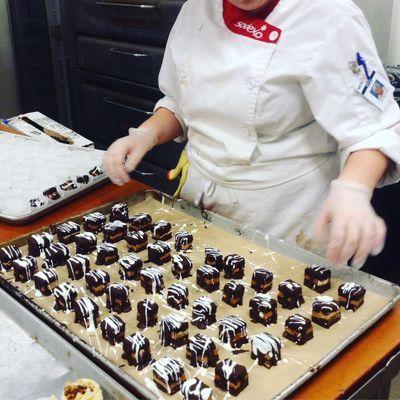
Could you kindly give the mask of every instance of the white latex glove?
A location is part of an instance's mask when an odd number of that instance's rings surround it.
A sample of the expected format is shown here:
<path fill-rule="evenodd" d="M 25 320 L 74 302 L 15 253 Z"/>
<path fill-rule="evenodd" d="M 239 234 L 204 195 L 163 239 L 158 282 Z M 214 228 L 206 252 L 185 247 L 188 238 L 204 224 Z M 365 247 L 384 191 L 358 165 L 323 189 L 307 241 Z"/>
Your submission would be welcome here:
<path fill-rule="evenodd" d="M 155 133 L 149 129 L 139 128 L 140 129 L 130 128 L 129 131 L 129 136 L 126 136 L 115 141 L 108 149 L 104 155 L 103 160 L 104 171 L 113 183 L 120 186 L 130 181 L 128 173 L 134 170 L 146 153 L 152 149 L 157 143 L 157 137 Z"/>
<path fill-rule="evenodd" d="M 319 241 L 328 241 L 327 256 L 329 260 L 338 265 L 343 265 L 354 255 L 352 265 L 357 268 L 361 268 L 370 254 L 377 255 L 383 250 L 386 236 L 386 226 L 384 221 L 375 212 L 370 203 L 372 196 L 372 191 L 366 186 L 353 182 L 341 180 L 336 180 L 331 183 L 331 189 L 327 198 L 321 208 L 314 227 L 314 234 Z"/>

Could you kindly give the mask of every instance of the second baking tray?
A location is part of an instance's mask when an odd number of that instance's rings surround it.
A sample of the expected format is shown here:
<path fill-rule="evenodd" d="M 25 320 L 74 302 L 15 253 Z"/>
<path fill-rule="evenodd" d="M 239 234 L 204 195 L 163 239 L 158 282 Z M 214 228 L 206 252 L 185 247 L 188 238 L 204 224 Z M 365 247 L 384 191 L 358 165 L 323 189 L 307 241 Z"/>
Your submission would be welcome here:
<path fill-rule="evenodd" d="M 263 386 L 263 392 L 274 398 L 284 398 L 308 379 L 386 313 L 400 297 L 398 287 L 353 269 L 349 269 L 333 270 L 333 276 L 336 282 L 347 281 L 354 281 L 364 285 L 368 290 L 365 305 L 356 313 L 344 312 L 342 323 L 333 327 L 328 331 L 315 326 L 315 338 L 301 349 L 290 343 L 284 343 L 283 354 L 283 362 L 270 370 L 260 367 L 253 367 L 248 353 L 234 355 L 235 360 L 246 365 L 250 370 L 250 386 L 242 392 L 240 398 L 251 398 Z M 318 257 L 258 232 L 243 228 L 239 225 L 213 214 L 198 209 L 182 201 L 175 202 L 171 199 L 154 192 L 136 194 L 128 199 L 131 211 L 149 211 L 155 219 L 168 219 L 180 226 L 191 227 L 197 243 L 202 249 L 204 245 L 221 247 L 225 254 L 235 251 L 245 256 L 249 269 L 254 267 L 253 263 L 261 264 L 274 270 L 275 276 L 273 292 L 280 280 L 291 277 L 299 282 L 304 270 L 304 263 L 313 263 L 326 264 L 326 260 Z M 91 342 L 75 327 L 59 322 L 48 313 L 42 311 L 38 305 L 41 300 L 31 301 L 24 294 L 15 290 L 10 282 L 3 280 L 2 284 L 4 288 L 55 330 L 125 387 L 140 397 L 159 398 L 160 394 L 152 395 L 148 388 L 153 389 L 150 372 L 145 374 L 137 374 L 134 369 L 110 361 L 85 342 Z M 251 334 L 263 331 L 267 331 L 282 337 L 284 317 L 297 311 L 288 312 L 279 308 L 280 319 L 276 326 L 266 328 L 261 325 L 252 325 L 249 329 Z M 244 306 L 234 310 L 220 302 L 219 307 L 222 311 L 234 314 L 247 313 L 248 297 L 245 297 Z M 302 313 L 308 312 L 310 303 L 317 294 L 306 289 L 305 294 L 307 306 L 301 308 Z M 212 380 L 209 372 L 199 371 L 209 385 Z M 216 399 L 223 398 L 225 394 L 215 389 Z M 197 372 L 187 367 L 188 378 Z M 21 238 L 17 244 L 21 245 L 26 243 L 26 238 Z M 200 255 L 192 254 L 193 258 L 203 257 L 203 249 Z M 223 356 L 227 356 L 225 349 L 219 348 Z M 98 210 L 108 212 L 110 206 Z M 337 285 L 329 294 L 334 295 Z M 174 354 L 184 359 L 184 354 Z M 172 350 L 165 349 L 170 355 Z M 161 354 L 153 355 L 157 359 Z M 199 261 L 194 264 L 197 268 Z"/>

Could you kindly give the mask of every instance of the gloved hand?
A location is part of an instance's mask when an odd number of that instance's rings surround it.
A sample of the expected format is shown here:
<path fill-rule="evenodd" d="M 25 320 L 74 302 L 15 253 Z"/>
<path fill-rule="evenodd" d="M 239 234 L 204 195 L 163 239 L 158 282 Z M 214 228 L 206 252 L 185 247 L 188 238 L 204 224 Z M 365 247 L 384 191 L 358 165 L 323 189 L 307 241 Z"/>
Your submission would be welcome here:
<path fill-rule="evenodd" d="M 103 164 L 105 172 L 113 183 L 120 186 L 129 182 L 130 179 L 128 173 L 135 169 L 146 153 L 152 149 L 157 143 L 157 136 L 152 130 L 143 128 L 136 129 L 131 127 L 129 130 L 129 135 L 115 141 L 108 149 L 104 155 L 103 160 Z"/>
<path fill-rule="evenodd" d="M 327 254 L 328 259 L 335 264 L 342 265 L 346 263 L 354 255 L 352 265 L 357 268 L 361 268 L 365 262 L 369 254 L 378 255 L 383 249 L 385 243 L 386 231 L 386 226 L 384 221 L 375 212 L 370 203 L 372 196 L 372 191 L 366 186 L 356 183 L 339 179 L 332 182 L 330 193 L 321 208 L 314 227 L 314 233 L 317 239 L 321 241 L 328 241 Z"/>

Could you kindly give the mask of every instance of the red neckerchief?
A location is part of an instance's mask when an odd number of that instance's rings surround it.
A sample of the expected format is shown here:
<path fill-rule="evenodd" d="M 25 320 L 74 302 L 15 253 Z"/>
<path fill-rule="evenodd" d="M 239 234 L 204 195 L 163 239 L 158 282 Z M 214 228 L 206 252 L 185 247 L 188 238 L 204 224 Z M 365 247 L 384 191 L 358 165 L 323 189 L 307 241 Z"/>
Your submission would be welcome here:
<path fill-rule="evenodd" d="M 256 13 L 252 13 L 242 10 L 231 3 L 227 0 L 223 0 L 223 15 L 225 23 L 228 29 L 235 33 L 249 38 L 267 43 L 277 44 L 279 40 L 282 30 L 266 22 L 266 19 L 278 4 L 280 0 L 271 0 L 266 6 Z"/>

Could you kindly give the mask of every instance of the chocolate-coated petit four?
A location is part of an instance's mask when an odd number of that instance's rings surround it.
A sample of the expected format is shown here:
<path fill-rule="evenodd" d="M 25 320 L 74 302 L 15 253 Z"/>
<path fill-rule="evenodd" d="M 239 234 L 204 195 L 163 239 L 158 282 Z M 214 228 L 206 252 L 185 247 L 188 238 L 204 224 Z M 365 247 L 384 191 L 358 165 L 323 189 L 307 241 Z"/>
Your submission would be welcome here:
<path fill-rule="evenodd" d="M 45 269 L 33 275 L 34 282 L 37 296 L 50 296 L 53 290 L 58 284 L 58 277 L 55 269 Z"/>
<path fill-rule="evenodd" d="M 322 293 L 330 289 L 331 285 L 331 271 L 327 268 L 317 265 L 311 265 L 306 267 L 304 277 L 304 285 L 309 288 L 319 293 Z"/>
<path fill-rule="evenodd" d="M 186 231 L 181 231 L 175 234 L 175 250 L 178 251 L 186 251 L 192 249 L 193 239 L 193 235 L 189 233 Z"/>
<path fill-rule="evenodd" d="M 71 284 L 67 282 L 64 282 L 54 288 L 53 293 L 55 300 L 54 310 L 58 311 L 61 310 L 65 312 L 69 310 L 73 310 L 74 306 L 74 302 L 78 295 L 77 289 Z"/>
<path fill-rule="evenodd" d="M 87 297 L 82 298 L 77 300 L 74 303 L 75 318 L 74 322 L 80 324 L 87 329 L 88 333 L 94 333 L 98 325 L 99 321 L 99 307 L 91 298 Z"/>
<path fill-rule="evenodd" d="M 153 379 L 158 388 L 164 392 L 170 395 L 177 393 L 180 389 L 182 384 L 186 381 L 186 377 L 184 371 L 184 363 L 179 359 L 173 358 L 169 356 L 164 356 L 153 364 Z"/>
<path fill-rule="evenodd" d="M 202 296 L 193 302 L 192 313 L 192 319 L 191 323 L 196 326 L 200 329 L 206 329 L 210 325 L 216 322 L 216 316 L 217 306 L 215 302 L 210 298 L 206 296 Z"/>
<path fill-rule="evenodd" d="M 181 393 L 184 400 L 210 400 L 212 395 L 212 389 L 203 382 L 197 378 L 193 378 L 182 383 L 181 389 Z"/>
<path fill-rule="evenodd" d="M 190 365 L 194 367 L 202 367 L 204 368 L 215 367 L 219 359 L 218 350 L 213 340 L 210 338 L 200 333 L 199 333 L 194 336 L 189 338 L 189 341 L 186 347 L 186 358 L 190 361 Z"/>
<path fill-rule="evenodd" d="M 82 185 L 86 185 L 90 183 L 92 179 L 91 178 L 89 175 L 85 174 L 81 175 L 76 176 L 76 182 Z"/>
<path fill-rule="evenodd" d="M 0 250 L 0 269 L 3 268 L 7 271 L 9 271 L 12 267 L 12 265 L 13 261 L 23 256 L 22 255 L 22 254 L 18 247 L 14 245 L 7 245 L 9 246 L 1 247 Z"/>
<path fill-rule="evenodd" d="M 50 247 L 53 241 L 53 237 L 54 236 L 49 233 L 45 232 L 39 234 L 33 235 L 28 238 L 28 254 L 34 257 L 39 257 L 44 249 Z"/>
<path fill-rule="evenodd" d="M 239 348 L 246 343 L 248 343 L 247 330 L 247 326 L 246 322 L 239 317 L 231 315 L 224 318 L 219 321 L 219 336 L 220 340 L 224 343 L 228 343 L 234 348 Z"/>
<path fill-rule="evenodd" d="M 131 231 L 135 231 L 139 230 L 146 231 L 150 230 L 152 226 L 152 218 L 149 214 L 143 213 L 139 213 L 134 215 L 129 218 L 129 228 Z"/>
<path fill-rule="evenodd" d="M 150 267 L 146 269 L 142 269 L 140 277 L 141 285 L 145 290 L 145 294 L 151 294 L 158 293 L 164 289 L 164 281 L 162 272 L 157 269 L 158 268 Z"/>
<path fill-rule="evenodd" d="M 156 325 L 158 320 L 158 310 L 159 308 L 157 303 L 155 303 L 149 299 L 145 299 L 138 302 L 137 307 L 137 317 L 138 325 L 137 323 L 138 328 L 142 329 L 146 329 L 148 327 L 152 327 Z"/>
<path fill-rule="evenodd" d="M 44 191 L 43 190 L 43 195 L 47 197 L 48 199 L 52 200 L 56 200 L 60 199 L 61 196 L 56 187 L 55 188 L 54 186 L 49 188 Z"/>
<path fill-rule="evenodd" d="M 172 273 L 176 279 L 183 279 L 189 277 L 193 266 L 192 262 L 188 256 L 183 254 L 177 254 L 179 255 L 174 255 L 172 258 L 172 265 L 171 269 Z"/>
<path fill-rule="evenodd" d="M 123 342 L 123 353 L 122 358 L 126 359 L 129 365 L 133 365 L 139 370 L 141 370 L 147 366 L 152 362 L 152 359 L 150 345 L 150 341 L 139 332 L 138 332 L 125 338 Z"/>
<path fill-rule="evenodd" d="M 89 174 L 94 177 L 97 177 L 104 174 L 104 173 L 103 169 L 98 166 L 95 167 L 89 171 Z"/>
<path fill-rule="evenodd" d="M 31 280 L 34 274 L 38 273 L 38 268 L 36 259 L 30 255 L 26 257 L 22 257 L 13 261 L 12 263 L 12 267 L 14 271 L 15 282 L 21 282 L 25 283 Z"/>
<path fill-rule="evenodd" d="M 109 218 L 111 222 L 115 221 L 128 222 L 129 218 L 129 213 L 128 204 L 126 203 L 119 203 L 112 206 L 110 214 L 110 218 Z"/>
<path fill-rule="evenodd" d="M 279 338 L 273 336 L 268 333 L 263 332 L 263 333 L 258 334 L 251 337 L 251 358 L 255 360 L 256 358 L 258 361 L 258 365 L 263 366 L 269 369 L 273 366 L 277 365 L 279 360 L 281 360 L 281 342 Z"/>
<path fill-rule="evenodd" d="M 43 251 L 43 257 L 46 262 L 46 267 L 54 267 L 61 266 L 65 265 L 70 255 L 70 250 L 65 244 L 61 243 L 55 243 L 46 248 Z"/>
<path fill-rule="evenodd" d="M 227 256 L 224 259 L 224 270 L 225 272 L 224 277 L 227 279 L 242 279 L 244 275 L 245 263 L 245 258 L 237 254 L 232 254 Z"/>
<path fill-rule="evenodd" d="M 298 345 L 302 345 L 313 338 L 313 329 L 312 324 L 310 319 L 298 314 L 294 314 L 287 319 L 285 323 L 285 328 L 283 336 Z"/>
<path fill-rule="evenodd" d="M 113 346 L 117 343 L 123 342 L 125 335 L 125 329 L 126 325 L 124 321 L 120 317 L 116 316 L 108 316 L 102 321 L 100 325 L 102 333 L 102 337 L 107 341 Z"/>
<path fill-rule="evenodd" d="M 349 282 L 344 284 L 343 284 L 338 288 L 339 304 L 347 310 L 351 310 L 355 312 L 359 308 L 363 305 L 366 292 L 366 289 L 362 286 L 353 282 Z"/>
<path fill-rule="evenodd" d="M 229 393 L 234 396 L 238 396 L 249 384 L 249 380 L 248 373 L 246 367 L 240 365 L 233 361 L 228 359 L 225 359 L 217 363 L 215 370 L 215 374 L 214 379 L 215 386 Z"/>
<path fill-rule="evenodd" d="M 221 251 L 217 249 L 213 248 L 205 248 L 205 263 L 206 265 L 210 265 L 215 267 L 220 271 L 222 271 L 224 266 L 223 257 L 223 255 Z"/>
<path fill-rule="evenodd" d="M 114 245 L 109 243 L 103 243 L 97 246 L 97 253 L 96 264 L 99 265 L 110 265 L 119 260 L 118 248 Z"/>
<path fill-rule="evenodd" d="M 277 323 L 277 300 L 273 299 L 267 294 L 259 293 L 250 300 L 249 305 L 250 308 L 249 313 L 252 322 L 256 323 L 260 323 L 266 326 L 270 324 L 274 324 Z"/>
<path fill-rule="evenodd" d="M 147 234 L 142 231 L 138 230 L 139 231 L 129 231 L 127 234 L 125 239 L 127 243 L 128 251 L 137 252 L 135 253 L 140 252 L 146 249 L 148 244 L 148 239 Z"/>
<path fill-rule="evenodd" d="M 142 269 L 143 265 L 141 258 L 133 254 L 126 255 L 128 256 L 120 258 L 118 262 L 120 266 L 119 273 L 121 279 L 126 280 L 140 280 L 140 273 Z"/>
<path fill-rule="evenodd" d="M 106 217 L 102 214 L 98 212 L 94 212 L 83 217 L 83 226 L 85 230 L 86 231 L 94 233 L 100 233 L 102 229 L 106 222 Z"/>
<path fill-rule="evenodd" d="M 209 265 L 205 265 L 198 268 L 196 275 L 196 282 L 199 286 L 205 290 L 210 293 L 219 289 L 220 285 L 220 274 L 219 270 L 215 267 Z"/>
<path fill-rule="evenodd" d="M 222 301 L 223 301 L 227 304 L 233 307 L 237 307 L 238 306 L 243 305 L 243 300 L 244 292 L 245 290 L 244 285 L 232 281 L 225 283 L 223 290 Z"/>
<path fill-rule="evenodd" d="M 182 309 L 187 307 L 189 303 L 188 297 L 189 295 L 189 291 L 187 287 L 181 284 L 177 283 L 170 286 L 167 290 L 167 304 L 172 307 L 178 310 Z"/>
<path fill-rule="evenodd" d="M 341 319 L 341 314 L 339 302 L 328 296 L 318 296 L 314 301 L 312 305 L 312 321 L 317 324 L 325 328 L 329 328 Z"/>
<path fill-rule="evenodd" d="M 90 292 L 97 296 L 100 296 L 104 294 L 108 285 L 110 282 L 110 277 L 108 273 L 99 269 L 94 269 L 96 270 L 92 270 L 85 274 L 86 286 Z"/>
<path fill-rule="evenodd" d="M 131 311 L 131 306 L 129 298 L 129 289 L 125 285 L 118 283 L 114 283 L 108 285 L 106 289 L 106 306 L 110 312 L 125 313 Z"/>
<path fill-rule="evenodd" d="M 279 305 L 280 303 L 284 309 L 290 309 L 298 308 L 304 303 L 304 299 L 302 293 L 302 289 L 301 285 L 297 283 L 290 279 L 289 279 L 279 284 L 278 289 L 278 295 L 277 297 Z"/>
<path fill-rule="evenodd" d="M 64 223 L 56 227 L 55 231 L 59 242 L 66 244 L 72 243 L 74 240 L 75 235 L 79 233 L 80 231 L 80 225 L 72 221 L 71 221 Z"/>
<path fill-rule="evenodd" d="M 175 314 L 168 314 L 170 315 L 163 316 L 160 321 L 160 334 L 161 344 L 166 347 L 167 346 L 172 346 L 173 348 L 177 348 L 187 344 L 188 342 L 188 324 L 181 315 Z"/>
<path fill-rule="evenodd" d="M 127 230 L 127 224 L 119 220 L 115 220 L 115 221 L 105 224 L 102 229 L 104 236 L 104 242 L 111 243 L 116 243 L 126 238 Z"/>
<path fill-rule="evenodd" d="M 76 250 L 76 254 L 81 254 L 86 255 L 90 254 L 94 251 L 96 250 L 97 244 L 97 238 L 95 234 L 91 232 L 83 232 L 81 233 L 76 235 L 75 238 Z"/>
<path fill-rule="evenodd" d="M 171 231 L 172 227 L 170 223 L 166 221 L 162 220 L 153 224 L 152 231 L 152 238 L 155 240 L 161 240 L 163 241 L 168 240 L 172 238 L 172 233 Z"/>
<path fill-rule="evenodd" d="M 171 249 L 168 243 L 160 240 L 148 245 L 148 257 L 149 261 L 158 265 L 162 265 L 170 261 L 171 259 Z"/>
<path fill-rule="evenodd" d="M 78 184 L 76 180 L 71 178 L 69 179 L 60 185 L 60 189 L 63 191 L 72 191 L 77 189 L 78 188 Z"/>
<path fill-rule="evenodd" d="M 273 282 L 273 273 L 270 271 L 266 269 L 262 268 L 257 268 L 254 272 L 252 276 L 251 284 L 251 288 L 255 290 L 258 293 L 266 293 L 270 290 L 271 290 Z"/>
<path fill-rule="evenodd" d="M 82 279 L 85 274 L 90 271 L 90 261 L 88 256 L 81 255 L 77 255 L 69 258 L 66 265 L 67 267 L 68 275 L 69 279 L 76 280 Z"/>

